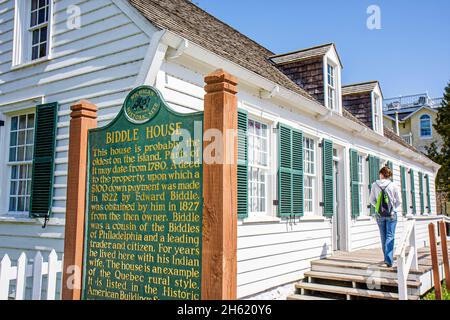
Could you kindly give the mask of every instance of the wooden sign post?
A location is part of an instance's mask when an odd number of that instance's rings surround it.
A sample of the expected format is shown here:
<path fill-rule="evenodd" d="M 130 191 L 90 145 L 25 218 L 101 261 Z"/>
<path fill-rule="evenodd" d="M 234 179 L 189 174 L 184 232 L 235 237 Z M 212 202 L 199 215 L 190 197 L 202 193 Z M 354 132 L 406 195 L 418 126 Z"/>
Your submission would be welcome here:
<path fill-rule="evenodd" d="M 442 300 L 442 293 L 440 277 L 439 268 L 439 263 L 437 246 L 435 230 L 435 226 L 432 222 L 429 225 L 430 248 L 431 252 L 432 264 L 433 277 L 435 289 L 436 300 Z"/>
<path fill-rule="evenodd" d="M 88 143 L 88 130 L 97 127 L 97 107 L 86 101 L 81 101 L 71 107 L 70 135 L 69 148 L 67 192 L 65 234 L 63 280 L 62 300 L 80 300 L 81 296 L 81 274 L 83 258 L 83 250 L 86 198 L 86 179 Z"/>
<path fill-rule="evenodd" d="M 446 286 L 447 290 L 450 290 L 450 273 L 449 258 L 448 249 L 447 236 L 446 223 L 443 221 L 439 223 L 441 239 L 441 244 L 443 260 L 444 270 L 445 274 Z"/>
<path fill-rule="evenodd" d="M 206 134 L 210 129 L 221 131 L 223 143 L 219 144 L 221 149 L 215 151 L 216 155 L 221 154 L 224 163 L 204 164 L 203 181 L 204 185 L 203 238 L 203 254 L 202 299 L 207 300 L 235 300 L 237 293 L 237 134 L 228 135 L 226 131 L 237 133 L 237 83 L 236 79 L 222 70 L 217 70 L 205 78 L 206 85 L 205 89 L 206 93 L 204 104 L 204 129 Z M 224 160 L 233 154 L 230 164 Z M 208 144 L 204 141 L 205 151 Z"/>

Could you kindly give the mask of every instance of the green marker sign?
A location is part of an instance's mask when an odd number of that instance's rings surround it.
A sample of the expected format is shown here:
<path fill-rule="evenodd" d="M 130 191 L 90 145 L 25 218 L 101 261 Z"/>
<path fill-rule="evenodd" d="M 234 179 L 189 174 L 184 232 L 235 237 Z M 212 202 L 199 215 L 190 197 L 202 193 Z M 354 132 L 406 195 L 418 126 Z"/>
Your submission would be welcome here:
<path fill-rule="evenodd" d="M 87 205 L 82 295 L 82 299 L 141 300 L 201 300 L 202 214 L 202 159 L 203 113 L 185 115 L 174 112 L 166 104 L 156 89 L 145 86 L 134 89 L 128 96 L 120 113 L 109 125 L 89 132 Z"/>

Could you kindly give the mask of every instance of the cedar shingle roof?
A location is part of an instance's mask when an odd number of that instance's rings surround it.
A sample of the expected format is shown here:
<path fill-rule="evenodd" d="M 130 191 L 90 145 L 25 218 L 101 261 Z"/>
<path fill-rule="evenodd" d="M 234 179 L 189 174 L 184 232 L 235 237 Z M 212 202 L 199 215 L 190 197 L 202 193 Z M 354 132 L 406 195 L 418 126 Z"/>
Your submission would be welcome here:
<path fill-rule="evenodd" d="M 330 49 L 334 47 L 334 43 L 325 44 L 292 52 L 276 55 L 269 57 L 269 59 L 278 65 L 311 58 L 314 57 L 324 56 Z"/>
<path fill-rule="evenodd" d="M 359 93 L 370 92 L 374 90 L 378 84 L 378 81 L 371 81 L 369 82 L 368 82 L 353 84 L 342 86 L 342 95 L 347 95 Z"/>
<path fill-rule="evenodd" d="M 307 92 L 297 85 L 284 74 L 275 67 L 267 58 L 275 54 L 223 22 L 214 17 L 190 2 L 185 0 L 129 0 L 130 4 L 134 6 L 139 12 L 151 22 L 158 27 L 171 31 L 185 38 L 190 41 L 251 71 L 309 99 L 315 101 Z"/>
<path fill-rule="evenodd" d="M 326 53 L 335 44 L 328 44 L 287 54 L 277 55 L 257 43 L 223 22 L 186 0 L 127 0 L 134 7 L 146 18 L 157 27 L 171 31 L 222 57 L 231 61 L 253 72 L 313 101 L 317 101 L 303 89 L 297 85 L 271 63 L 269 59 L 282 59 L 282 57 L 299 57 L 313 54 L 318 55 Z M 392 131 L 385 129 L 385 136 L 416 152 L 420 153 Z M 344 109 L 343 116 L 361 125 L 366 126 L 349 112 Z"/>

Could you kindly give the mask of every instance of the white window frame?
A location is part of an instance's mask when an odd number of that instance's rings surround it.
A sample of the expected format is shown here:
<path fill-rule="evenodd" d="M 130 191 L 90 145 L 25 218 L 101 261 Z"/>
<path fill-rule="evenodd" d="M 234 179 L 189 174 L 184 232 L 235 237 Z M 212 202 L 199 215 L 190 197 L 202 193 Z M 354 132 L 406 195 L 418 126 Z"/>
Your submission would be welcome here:
<path fill-rule="evenodd" d="M 272 167 L 273 166 L 272 151 L 272 132 L 273 124 L 266 120 L 258 117 L 254 117 L 250 113 L 248 117 L 248 122 L 251 121 L 258 122 L 266 126 L 267 126 L 267 134 L 266 138 L 267 144 L 267 162 L 266 166 L 258 165 L 251 164 L 250 159 L 250 138 L 250 130 L 248 131 L 249 141 L 249 154 L 248 169 L 249 173 L 248 196 L 248 208 L 249 206 L 248 214 L 250 218 L 265 216 L 273 216 L 273 212 L 271 204 L 272 196 L 272 189 L 273 185 L 271 177 Z M 250 207 L 251 195 L 250 189 L 251 191 L 250 170 L 253 168 L 263 170 L 265 173 L 265 210 L 260 212 L 252 212 Z"/>
<path fill-rule="evenodd" d="M 432 116 L 428 114 L 424 114 L 419 117 L 419 135 L 421 139 L 429 139 L 433 137 L 433 129 Z M 430 135 L 422 135 L 422 118 L 424 117 L 428 117 L 428 119 L 430 126 Z"/>
<path fill-rule="evenodd" d="M 11 184 L 11 168 L 13 165 L 26 164 L 32 165 L 32 161 L 16 162 L 9 162 L 9 150 L 11 142 L 10 140 L 11 132 L 11 121 L 13 117 L 32 113 L 36 114 L 36 110 L 33 106 L 32 108 L 24 108 L 20 110 L 4 114 L 5 127 L 0 128 L 3 133 L 3 142 L 0 146 L 4 154 L 0 162 L 1 171 L 0 176 L 0 190 L 4 190 L 6 192 L 0 192 L 0 216 L 7 216 L 20 219 L 29 217 L 29 212 L 27 211 L 21 212 L 9 211 L 10 188 Z M 35 126 L 34 130 L 36 130 Z"/>
<path fill-rule="evenodd" d="M 12 69 L 20 68 L 50 60 L 52 57 L 53 17 L 54 9 L 54 0 L 49 0 L 49 8 L 48 21 L 37 26 L 30 27 L 31 19 L 31 0 L 15 0 L 14 34 L 12 65 Z M 32 30 L 45 26 L 47 24 L 47 52 L 45 56 L 34 60 L 32 60 Z"/>
<path fill-rule="evenodd" d="M 304 173 L 304 216 L 317 216 L 322 215 L 318 209 L 318 182 L 319 170 L 318 161 L 319 157 L 318 150 L 318 139 L 314 137 L 304 134 L 303 140 L 304 166 L 303 175 Z M 312 149 L 314 157 L 313 161 L 314 169 L 314 174 L 307 172 L 307 155 L 306 157 L 307 150 L 305 144 L 306 139 L 312 140 L 313 144 L 313 149 Z M 306 191 L 305 193 L 306 185 L 306 181 L 309 177 L 312 181 L 312 211 L 308 211 L 306 207 Z"/>
<path fill-rule="evenodd" d="M 375 132 L 382 134 L 382 124 L 383 118 L 382 113 L 381 98 L 378 94 L 374 93 L 372 93 L 373 109 L 372 107 L 373 113 L 373 128 Z"/>
<path fill-rule="evenodd" d="M 367 155 L 362 154 L 358 153 L 358 173 L 359 181 L 358 186 L 359 200 L 360 212 L 360 216 L 368 216 L 369 214 L 367 207 L 368 203 L 368 192 L 367 188 L 368 184 L 367 182 L 369 178 L 365 176 L 368 174 L 368 165 L 366 159 Z"/>
<path fill-rule="evenodd" d="M 337 88 L 338 82 L 337 70 L 337 66 L 331 62 L 332 61 L 327 60 L 326 67 L 326 90 L 327 94 L 326 95 L 327 99 L 326 104 L 329 109 L 336 111 L 339 109 L 338 96 L 338 92 Z M 332 75 L 333 85 L 331 85 L 329 80 L 330 76 L 330 73 L 329 71 L 330 67 L 333 73 Z M 333 93 L 333 97 L 330 97 L 330 89 Z M 329 105 L 331 101 L 332 105 Z"/>

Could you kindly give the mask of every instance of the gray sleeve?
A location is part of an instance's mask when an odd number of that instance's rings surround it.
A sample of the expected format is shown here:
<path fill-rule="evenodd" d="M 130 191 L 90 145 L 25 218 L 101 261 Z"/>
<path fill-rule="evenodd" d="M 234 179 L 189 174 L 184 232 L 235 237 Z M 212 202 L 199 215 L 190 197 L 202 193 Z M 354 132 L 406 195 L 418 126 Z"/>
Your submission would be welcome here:
<path fill-rule="evenodd" d="M 372 185 L 371 191 L 369 199 L 370 200 L 370 204 L 374 207 L 376 207 L 377 201 L 377 194 L 376 185 L 375 183 L 373 184 Z"/>

